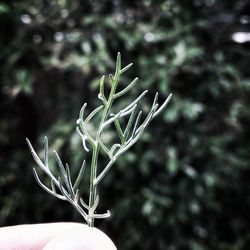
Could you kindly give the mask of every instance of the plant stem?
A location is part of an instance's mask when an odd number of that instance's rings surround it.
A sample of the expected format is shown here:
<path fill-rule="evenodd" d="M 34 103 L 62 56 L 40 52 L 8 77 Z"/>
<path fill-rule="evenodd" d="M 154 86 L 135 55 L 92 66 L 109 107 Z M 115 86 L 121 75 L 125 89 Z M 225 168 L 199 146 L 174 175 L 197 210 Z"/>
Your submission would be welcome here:
<path fill-rule="evenodd" d="M 91 208 L 94 204 L 94 203 L 96 196 L 96 186 L 94 183 L 95 177 L 96 179 L 97 166 L 98 150 L 98 146 L 96 145 L 93 149 L 92 159 L 91 166 L 90 181 L 90 185 L 89 202 L 89 207 Z M 89 208 L 89 216 L 90 216 L 88 221 L 88 225 L 91 227 L 95 226 L 94 225 L 94 219 L 91 214 L 91 210 Z"/>
<path fill-rule="evenodd" d="M 91 166 L 90 183 L 89 205 L 90 208 L 89 213 L 89 218 L 88 225 L 91 227 L 95 226 L 94 225 L 94 219 L 91 213 L 92 213 L 91 209 L 93 206 L 96 198 L 97 188 L 97 183 L 95 182 L 97 174 L 97 165 L 100 147 L 100 144 L 99 139 L 96 139 L 94 148 L 93 149 Z M 102 131 L 101 130 L 102 126 L 106 119 L 108 115 L 113 102 L 116 89 L 119 78 L 119 76 L 114 79 L 114 83 L 111 88 L 109 95 L 108 100 L 105 105 L 102 116 L 99 128 L 97 134 L 97 138 L 100 138 L 101 136 Z"/>

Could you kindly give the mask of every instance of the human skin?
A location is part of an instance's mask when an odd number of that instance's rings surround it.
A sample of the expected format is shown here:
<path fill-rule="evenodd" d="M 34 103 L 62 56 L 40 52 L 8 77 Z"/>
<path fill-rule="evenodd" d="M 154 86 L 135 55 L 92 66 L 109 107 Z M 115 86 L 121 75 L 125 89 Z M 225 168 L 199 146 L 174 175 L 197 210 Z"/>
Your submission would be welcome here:
<path fill-rule="evenodd" d="M 66 222 L 62 222 L 60 223 L 37 224 L 27 225 L 20 225 L 16 226 L 4 227 L 0 228 L 0 250 L 68 250 L 117 250 L 114 244 L 108 236 L 101 231 L 95 228 L 91 228 L 83 224 Z"/>

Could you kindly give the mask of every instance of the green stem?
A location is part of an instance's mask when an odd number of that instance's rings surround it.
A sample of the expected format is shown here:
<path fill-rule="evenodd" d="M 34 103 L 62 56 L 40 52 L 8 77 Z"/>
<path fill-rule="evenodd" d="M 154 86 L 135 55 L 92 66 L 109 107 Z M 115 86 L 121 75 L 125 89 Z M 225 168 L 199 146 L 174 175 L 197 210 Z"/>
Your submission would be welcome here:
<path fill-rule="evenodd" d="M 96 185 L 94 183 L 95 177 L 96 179 L 97 166 L 98 150 L 98 146 L 96 145 L 93 149 L 92 159 L 91 164 L 90 183 L 90 187 L 89 202 L 89 207 L 91 208 L 93 206 L 96 196 Z M 92 217 L 90 217 L 88 223 L 89 226 L 92 227 L 94 226 L 94 218 Z M 89 209 L 89 216 L 91 216 L 90 211 Z"/>
<path fill-rule="evenodd" d="M 90 183 L 89 205 L 90 208 L 92 208 L 94 204 L 96 198 L 97 188 L 97 184 L 96 186 L 95 180 L 97 176 L 97 165 L 100 147 L 100 143 L 98 139 L 95 142 L 95 146 L 93 147 L 93 151 L 91 164 Z M 119 74 L 114 80 L 114 84 L 112 86 L 109 96 L 108 100 L 106 103 L 102 116 L 99 128 L 97 134 L 98 132 L 98 137 L 101 137 L 101 132 L 102 134 L 101 128 L 106 119 L 108 115 L 113 102 L 116 89 L 119 78 Z M 94 225 L 94 219 L 91 214 L 91 212 L 89 209 L 89 218 L 88 225 L 91 227 L 95 226 Z"/>

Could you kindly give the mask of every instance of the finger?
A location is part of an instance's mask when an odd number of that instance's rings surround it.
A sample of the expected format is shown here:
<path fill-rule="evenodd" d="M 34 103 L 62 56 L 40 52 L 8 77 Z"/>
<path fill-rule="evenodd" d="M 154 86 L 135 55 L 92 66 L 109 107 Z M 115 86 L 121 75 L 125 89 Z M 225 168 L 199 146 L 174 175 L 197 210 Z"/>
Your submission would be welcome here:
<path fill-rule="evenodd" d="M 4 227 L 0 228 L 0 237 L 1 249 L 11 249 L 28 250 L 26 249 L 38 250 L 42 249 L 51 239 L 55 237 L 59 234 L 66 230 L 70 230 L 81 224 L 77 223 L 63 222 L 61 223 L 35 224 L 29 225 L 20 225 L 16 226 Z"/>
<path fill-rule="evenodd" d="M 67 249 L 76 250 L 117 250 L 114 244 L 108 236 L 101 231 L 95 228 L 91 228 L 87 226 L 82 224 L 78 224 L 73 228 L 66 230 L 63 232 L 59 234 L 46 245 L 43 250 L 69 250 Z"/>

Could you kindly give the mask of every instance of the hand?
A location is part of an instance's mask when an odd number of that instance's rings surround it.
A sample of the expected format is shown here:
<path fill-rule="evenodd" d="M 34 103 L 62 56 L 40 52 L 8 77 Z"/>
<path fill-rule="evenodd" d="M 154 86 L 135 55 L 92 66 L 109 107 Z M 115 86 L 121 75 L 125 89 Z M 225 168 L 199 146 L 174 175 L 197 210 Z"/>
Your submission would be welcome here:
<path fill-rule="evenodd" d="M 114 244 L 108 236 L 99 230 L 95 228 L 91 228 L 83 224 L 77 223 L 69 223 L 52 223 L 44 224 L 22 225 L 15 226 L 5 227 L 0 228 L 0 250 L 53 250 L 117 250 Z"/>

